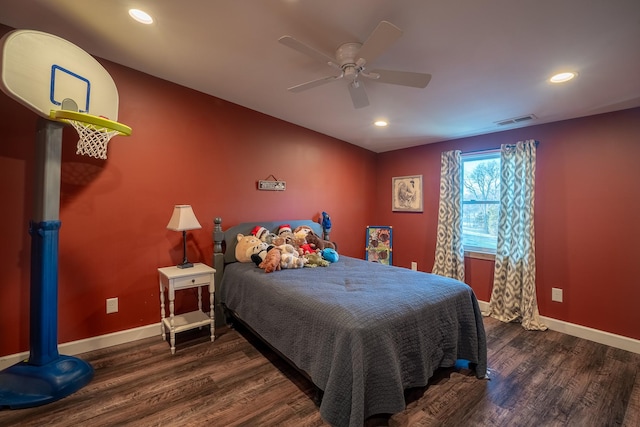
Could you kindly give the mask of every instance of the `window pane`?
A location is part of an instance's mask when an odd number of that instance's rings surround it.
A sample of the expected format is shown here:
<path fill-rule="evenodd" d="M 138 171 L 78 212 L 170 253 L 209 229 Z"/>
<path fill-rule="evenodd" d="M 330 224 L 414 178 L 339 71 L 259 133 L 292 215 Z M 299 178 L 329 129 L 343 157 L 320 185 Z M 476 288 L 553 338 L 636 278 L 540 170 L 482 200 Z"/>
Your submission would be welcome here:
<path fill-rule="evenodd" d="M 463 161 L 463 171 L 464 175 L 463 186 L 463 201 L 475 200 L 480 201 L 495 201 L 499 200 L 500 183 L 500 159 L 495 157 L 487 159 Z"/>
<path fill-rule="evenodd" d="M 497 233 L 499 206 L 498 204 L 463 204 L 463 243 L 466 248 L 490 249 L 495 251 L 497 242 Z"/>
<path fill-rule="evenodd" d="M 463 207 L 462 211 L 463 221 L 463 244 L 466 249 L 484 250 L 494 252 L 497 244 L 497 234 L 500 188 L 500 160 L 499 153 L 484 153 L 466 156 L 463 160 Z"/>

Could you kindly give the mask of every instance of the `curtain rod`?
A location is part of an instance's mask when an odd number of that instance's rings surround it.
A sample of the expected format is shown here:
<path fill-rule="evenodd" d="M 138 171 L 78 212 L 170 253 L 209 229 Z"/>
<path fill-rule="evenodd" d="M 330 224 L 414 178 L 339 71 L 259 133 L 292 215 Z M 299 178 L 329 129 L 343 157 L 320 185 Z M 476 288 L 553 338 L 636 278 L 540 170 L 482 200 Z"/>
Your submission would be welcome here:
<path fill-rule="evenodd" d="M 502 147 L 497 147 L 495 148 L 490 148 L 486 149 L 476 150 L 461 152 L 461 154 L 466 154 L 483 153 L 495 151 L 499 151 Z M 504 144 L 508 147 L 511 148 L 516 146 L 516 144 Z M 536 140 L 535 142 L 534 140 L 534 145 L 537 147 L 539 143 L 540 142 Z"/>

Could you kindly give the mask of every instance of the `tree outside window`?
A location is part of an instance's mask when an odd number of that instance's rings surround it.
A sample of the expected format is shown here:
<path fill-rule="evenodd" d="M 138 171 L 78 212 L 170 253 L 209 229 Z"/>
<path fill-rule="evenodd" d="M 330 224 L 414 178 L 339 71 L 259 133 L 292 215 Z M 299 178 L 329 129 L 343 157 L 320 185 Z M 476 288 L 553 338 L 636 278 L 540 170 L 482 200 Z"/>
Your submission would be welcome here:
<path fill-rule="evenodd" d="M 463 155 L 463 206 L 462 211 L 463 233 L 463 244 L 466 250 L 474 250 L 495 253 L 497 242 L 497 233 L 499 209 L 500 185 L 500 152 L 488 152 Z"/>

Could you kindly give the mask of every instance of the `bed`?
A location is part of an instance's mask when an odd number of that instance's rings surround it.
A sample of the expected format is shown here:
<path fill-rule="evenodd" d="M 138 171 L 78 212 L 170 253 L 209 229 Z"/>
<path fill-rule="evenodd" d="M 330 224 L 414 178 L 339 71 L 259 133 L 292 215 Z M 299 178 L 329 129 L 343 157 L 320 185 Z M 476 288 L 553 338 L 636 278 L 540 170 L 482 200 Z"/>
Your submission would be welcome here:
<path fill-rule="evenodd" d="M 340 255 L 339 261 L 326 267 L 283 270 L 268 274 L 251 263 L 236 263 L 234 253 L 235 236 L 239 233 L 248 234 L 256 224 L 275 232 L 280 224 L 308 225 L 321 236 L 321 226 L 311 221 L 254 222 L 237 225 L 223 232 L 220 219 L 216 217 L 214 232 L 214 264 L 220 279 L 216 299 L 221 308 L 238 319 L 308 377 L 321 392 L 320 413 L 324 420 L 335 426 L 362 426 L 367 417 L 377 414 L 392 414 L 405 409 L 404 389 L 425 386 L 437 368 L 454 366 L 458 360 L 467 360 L 478 378 L 485 378 L 487 365 L 485 333 L 476 297 L 470 287 L 457 280 Z"/>

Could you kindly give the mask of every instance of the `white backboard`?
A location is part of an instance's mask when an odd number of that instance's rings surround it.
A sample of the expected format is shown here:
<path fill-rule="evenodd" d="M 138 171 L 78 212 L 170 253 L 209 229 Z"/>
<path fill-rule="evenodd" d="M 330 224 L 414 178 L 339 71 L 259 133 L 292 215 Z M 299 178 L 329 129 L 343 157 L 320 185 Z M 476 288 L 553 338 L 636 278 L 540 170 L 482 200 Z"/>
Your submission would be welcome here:
<path fill-rule="evenodd" d="M 57 36 L 33 30 L 13 30 L 0 39 L 0 89 L 9 96 L 45 118 L 49 118 L 51 110 L 61 110 L 64 99 L 71 99 L 77 104 L 78 112 L 104 117 L 116 122 L 118 117 L 118 94 L 116 86 L 109 74 L 96 59 L 77 46 Z"/>

